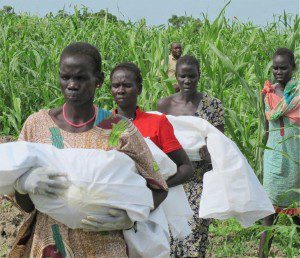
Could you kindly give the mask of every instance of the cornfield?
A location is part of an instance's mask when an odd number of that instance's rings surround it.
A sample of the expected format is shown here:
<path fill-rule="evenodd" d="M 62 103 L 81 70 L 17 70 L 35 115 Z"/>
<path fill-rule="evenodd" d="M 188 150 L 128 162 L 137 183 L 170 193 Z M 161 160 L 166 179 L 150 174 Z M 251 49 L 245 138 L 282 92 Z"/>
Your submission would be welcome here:
<path fill-rule="evenodd" d="M 161 60 L 168 58 L 171 41 L 181 42 L 184 48 L 184 54 L 193 54 L 200 60 L 201 74 L 199 89 L 221 100 L 226 110 L 226 134 L 235 142 L 251 164 L 259 179 L 262 179 L 262 159 L 264 147 L 264 118 L 260 91 L 265 80 L 272 78 L 270 72 L 272 54 L 279 47 L 285 46 L 293 50 L 298 61 L 300 56 L 299 37 L 299 16 L 290 16 L 283 14 L 264 27 L 255 26 L 251 22 L 243 23 L 236 19 L 230 20 L 225 18 L 223 10 L 213 22 L 203 15 L 201 24 L 191 21 L 185 26 L 178 28 L 170 26 L 147 26 L 145 19 L 135 23 L 129 22 L 110 21 L 107 17 L 99 18 L 91 16 L 83 18 L 81 10 L 75 9 L 75 14 L 65 17 L 49 15 L 43 18 L 35 16 L 0 13 L 0 135 L 12 135 L 17 137 L 24 121 L 32 113 L 42 108 L 51 108 L 62 104 L 63 100 L 58 81 L 58 64 L 60 53 L 67 44 L 77 41 L 85 41 L 97 46 L 101 53 L 103 62 L 103 69 L 106 76 L 104 86 L 96 93 L 95 104 L 110 110 L 114 105 L 109 86 L 109 73 L 118 62 L 132 61 L 140 67 L 143 77 L 143 92 L 139 99 L 139 105 L 146 110 L 155 110 L 157 100 L 172 93 L 172 80 L 168 79 L 165 67 L 161 67 Z M 292 227 L 291 245 L 300 242 L 295 238 L 295 227 Z"/>
<path fill-rule="evenodd" d="M 158 99 L 172 92 L 171 82 L 167 77 L 165 71 L 166 67 L 161 67 L 161 60 L 168 57 L 170 42 L 175 41 L 183 42 L 184 54 L 188 53 L 194 55 L 200 60 L 202 73 L 199 89 L 208 93 L 220 99 L 226 109 L 226 133 L 234 140 L 245 155 L 260 179 L 262 175 L 262 147 L 264 132 L 264 120 L 262 111 L 260 91 L 265 80 L 270 77 L 269 69 L 272 54 L 278 46 L 286 46 L 296 51 L 299 57 L 299 47 L 297 43 L 299 39 L 299 16 L 292 18 L 285 14 L 262 29 L 250 23 L 242 23 L 237 20 L 230 21 L 224 17 L 224 11 L 211 23 L 205 15 L 201 25 L 191 22 L 186 26 L 179 28 L 161 26 L 155 27 L 148 27 L 143 19 L 137 23 L 112 22 L 105 18 L 89 17 L 83 19 L 79 10 L 75 10 L 75 14 L 67 17 L 58 17 L 50 16 L 42 18 L 25 15 L 0 14 L 0 122 L 0 134 L 17 136 L 27 116 L 41 108 L 50 108 L 58 105 L 63 102 L 58 83 L 58 62 L 61 51 L 68 44 L 75 41 L 86 41 L 98 47 L 101 52 L 103 60 L 103 68 L 106 75 L 106 79 L 103 87 L 97 94 L 95 103 L 109 109 L 114 105 L 109 89 L 109 73 L 113 66 L 122 61 L 134 61 L 141 69 L 144 81 L 143 86 L 143 92 L 139 100 L 141 106 L 146 110 L 154 110 Z"/>

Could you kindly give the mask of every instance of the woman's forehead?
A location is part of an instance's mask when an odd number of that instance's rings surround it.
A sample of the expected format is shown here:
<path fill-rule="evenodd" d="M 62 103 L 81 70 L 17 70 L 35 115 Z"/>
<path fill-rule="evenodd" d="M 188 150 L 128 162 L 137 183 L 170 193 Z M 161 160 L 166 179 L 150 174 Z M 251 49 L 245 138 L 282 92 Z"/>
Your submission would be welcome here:
<path fill-rule="evenodd" d="M 92 60 L 89 56 L 83 55 L 69 55 L 71 56 L 66 56 L 62 58 L 60 64 L 60 69 L 59 67 L 60 72 L 69 72 L 71 71 L 75 73 L 88 72 L 93 71 L 93 69 L 94 69 Z"/>
<path fill-rule="evenodd" d="M 177 70 L 184 72 L 190 71 L 188 72 L 195 71 L 197 72 L 197 68 L 196 65 L 189 64 L 183 63 L 181 64 L 179 64 L 177 68 Z"/>
<path fill-rule="evenodd" d="M 288 56 L 284 55 L 276 55 L 273 59 L 273 64 L 279 64 L 277 65 L 286 64 L 284 65 L 290 64 L 290 60 Z"/>
<path fill-rule="evenodd" d="M 129 69 L 118 69 L 115 71 L 114 72 L 112 76 L 112 80 L 127 80 L 125 81 L 131 80 L 129 81 L 135 80 L 135 77 L 133 72 L 128 70 Z"/>

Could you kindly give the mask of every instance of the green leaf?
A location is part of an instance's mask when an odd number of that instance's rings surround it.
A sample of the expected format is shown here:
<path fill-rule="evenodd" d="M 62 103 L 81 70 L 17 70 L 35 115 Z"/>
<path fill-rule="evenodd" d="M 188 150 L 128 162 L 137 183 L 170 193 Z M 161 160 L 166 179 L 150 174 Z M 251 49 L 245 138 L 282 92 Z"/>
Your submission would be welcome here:
<path fill-rule="evenodd" d="M 119 143 L 120 137 L 125 131 L 127 128 L 127 122 L 124 118 L 117 123 L 118 124 L 113 124 L 113 127 L 110 134 L 109 139 L 109 146 L 113 147 L 117 147 Z"/>

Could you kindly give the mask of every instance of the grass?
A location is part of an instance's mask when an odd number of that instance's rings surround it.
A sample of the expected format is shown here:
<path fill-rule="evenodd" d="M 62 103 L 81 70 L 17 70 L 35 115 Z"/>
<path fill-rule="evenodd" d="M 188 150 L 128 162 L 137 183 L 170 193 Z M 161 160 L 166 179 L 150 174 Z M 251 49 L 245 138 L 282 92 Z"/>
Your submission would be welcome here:
<path fill-rule="evenodd" d="M 101 52 L 103 60 L 103 67 L 106 77 L 104 85 L 96 94 L 95 103 L 110 110 L 114 105 L 109 88 L 109 72 L 117 63 L 125 61 L 134 61 L 141 69 L 144 81 L 139 103 L 146 110 L 156 109 L 157 100 L 172 93 L 172 82 L 167 77 L 165 68 L 160 65 L 162 59 L 166 59 L 169 53 L 169 46 L 172 41 L 180 41 L 184 47 L 184 54 L 193 54 L 200 60 L 202 72 L 199 89 L 221 100 L 226 110 L 226 134 L 233 139 L 246 157 L 261 181 L 263 175 L 262 166 L 264 130 L 264 119 L 260 92 L 265 80 L 270 79 L 270 61 L 273 53 L 278 47 L 285 46 L 294 50 L 297 61 L 300 55 L 299 38 L 299 16 L 289 16 L 285 13 L 264 27 L 255 26 L 250 22 L 242 23 L 237 20 L 229 20 L 224 17 L 224 11 L 212 22 L 203 14 L 201 26 L 191 20 L 187 26 L 178 28 L 163 26 L 147 26 L 144 20 L 136 23 L 113 22 L 105 17 L 82 17 L 82 10 L 75 10 L 75 14 L 67 17 L 49 15 L 43 18 L 25 14 L 17 15 L 0 12 L 0 134 L 17 136 L 26 118 L 32 113 L 42 108 L 50 108 L 61 105 L 63 101 L 58 82 L 58 66 L 59 56 L 63 48 L 68 44 L 75 41 L 86 41 L 98 47 Z M 234 220 L 227 222 L 215 222 L 210 231 L 214 236 L 214 243 L 210 247 L 216 257 L 247 256 L 255 256 L 260 228 L 241 229 Z M 299 240 L 294 226 L 284 226 L 284 219 L 277 227 L 273 228 L 275 236 L 274 245 L 280 253 L 290 257 L 299 256 Z"/>
<path fill-rule="evenodd" d="M 214 221 L 210 226 L 210 243 L 208 249 L 208 257 L 257 257 L 258 255 L 259 240 L 260 234 L 264 229 L 259 223 L 249 228 L 242 228 L 236 220 L 232 219 L 225 221 Z M 272 233 L 274 237 L 270 253 L 270 257 L 300 257 L 300 237 L 295 235 L 292 242 L 290 237 L 291 229 L 291 225 L 287 216 L 282 216 L 276 229 Z"/>

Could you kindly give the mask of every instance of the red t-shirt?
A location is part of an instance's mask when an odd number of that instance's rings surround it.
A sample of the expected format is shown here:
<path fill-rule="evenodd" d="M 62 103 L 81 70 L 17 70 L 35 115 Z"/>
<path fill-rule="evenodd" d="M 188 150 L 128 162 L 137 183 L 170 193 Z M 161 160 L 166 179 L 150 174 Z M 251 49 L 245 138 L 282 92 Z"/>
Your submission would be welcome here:
<path fill-rule="evenodd" d="M 133 121 L 133 123 L 139 130 L 143 137 L 152 139 L 150 140 L 165 153 L 169 153 L 181 149 L 182 147 L 175 136 L 173 127 L 165 115 L 161 115 L 151 114 L 144 112 L 137 108 L 136 111 L 136 117 Z"/>

